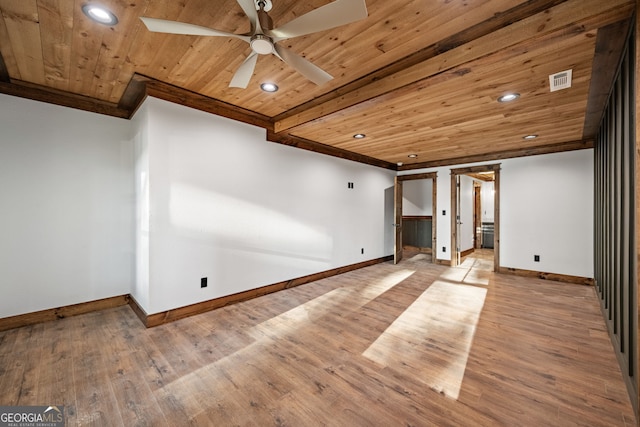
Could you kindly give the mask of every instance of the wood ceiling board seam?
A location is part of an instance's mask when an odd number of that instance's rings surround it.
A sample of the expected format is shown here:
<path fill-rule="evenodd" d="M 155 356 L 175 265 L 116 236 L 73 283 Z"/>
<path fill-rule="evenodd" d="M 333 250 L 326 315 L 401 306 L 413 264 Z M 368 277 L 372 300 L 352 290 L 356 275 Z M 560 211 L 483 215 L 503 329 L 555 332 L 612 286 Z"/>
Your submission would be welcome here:
<path fill-rule="evenodd" d="M 45 78 L 42 53 L 41 34 L 38 22 L 38 12 L 36 2 L 33 0 L 28 1 L 20 0 L 3 0 L 1 12 L 6 26 L 8 36 L 14 50 L 22 53 L 16 59 L 16 63 L 19 70 L 20 78 L 39 84 L 45 84 Z"/>
<path fill-rule="evenodd" d="M 138 36 L 142 29 L 143 25 L 139 18 L 147 7 L 149 1 L 140 0 L 135 2 L 118 3 L 118 7 L 112 11 L 120 17 L 120 22 L 103 40 L 100 54 L 103 58 L 108 56 L 108 65 L 96 67 L 96 74 L 101 76 L 108 75 L 111 84 L 102 87 L 102 91 L 97 93 L 95 97 L 106 99 L 112 102 L 118 103 L 128 84 L 134 72 L 126 67 L 130 60 L 128 55 L 133 45 L 137 42 Z"/>
<path fill-rule="evenodd" d="M 89 91 L 92 97 L 117 103 L 125 89 L 128 82 L 123 82 L 119 77 L 122 72 L 123 65 L 127 59 L 125 52 L 128 52 L 138 33 L 142 24 L 138 17 L 144 8 L 145 2 L 135 3 L 131 2 L 126 4 L 113 4 L 110 9 L 120 20 L 116 26 L 101 28 L 101 41 L 100 46 L 97 50 L 97 60 L 93 72 L 93 79 Z M 97 23 L 90 22 L 96 28 L 105 27 Z"/>
<path fill-rule="evenodd" d="M 218 46 L 226 42 L 224 37 L 203 37 L 149 32 L 143 25 L 141 37 L 155 47 L 135 50 L 131 56 L 133 63 L 139 63 L 138 57 L 147 57 L 148 67 L 135 68 L 137 72 L 144 73 L 157 80 L 164 81 L 170 84 L 178 85 L 179 81 L 172 78 L 173 74 L 181 74 L 182 67 L 193 50 L 194 45 L 206 46 L 212 44 Z M 234 32 L 241 27 L 237 25 L 230 25 L 229 22 L 246 23 L 246 30 L 249 30 L 248 20 L 235 1 L 227 1 L 229 7 L 225 9 L 217 3 L 213 2 L 220 7 L 216 10 L 226 10 L 227 12 L 224 18 L 216 17 L 214 21 L 204 22 L 203 18 L 210 15 L 206 12 L 211 9 L 212 2 L 192 2 L 180 5 L 176 2 L 162 3 L 160 7 L 154 2 L 152 8 L 147 9 L 146 16 L 183 22 L 215 28 L 229 32 Z M 216 75 L 219 69 L 228 67 L 224 64 L 219 66 L 217 70 L 212 70 L 210 74 Z M 198 91 L 203 88 L 188 86 L 189 90 Z M 232 40 L 232 43 L 247 45 L 243 41 Z M 166 57 L 172 58 L 171 62 L 165 62 Z"/>
<path fill-rule="evenodd" d="M 61 90 L 66 90 L 69 86 L 70 67 L 71 57 L 71 43 L 73 27 L 73 18 L 74 6 L 73 2 L 58 0 L 38 0 L 38 10 L 39 26 L 42 30 L 43 34 L 42 41 L 43 60 L 46 85 Z"/>
<path fill-rule="evenodd" d="M 633 9 L 628 0 L 612 0 L 606 3 L 599 0 L 579 0 L 580 7 L 578 13 L 573 6 L 578 0 L 569 0 L 545 12 L 529 17 L 432 58 L 369 84 L 325 103 L 311 108 L 302 113 L 276 121 L 275 130 L 279 132 L 316 119 L 372 99 L 447 70 L 517 44 L 529 39 L 551 33 L 575 22 L 590 22 L 595 16 L 610 15 L 619 16 L 623 14 L 627 15 Z M 555 21 L 551 15 L 555 15 Z"/>
<path fill-rule="evenodd" d="M 73 25 L 73 35 L 71 43 L 71 60 L 76 62 L 70 64 L 70 71 L 68 91 L 73 93 L 84 94 L 88 94 L 92 93 L 90 90 L 94 83 L 94 71 L 96 67 L 102 41 L 102 33 L 110 28 L 96 23 L 85 16 L 79 7 L 74 9 Z"/>
<path fill-rule="evenodd" d="M 0 77 L 2 81 L 9 82 L 12 77 L 20 80 L 20 75 L 15 56 L 10 40 L 4 17 L 0 10 L 0 58 L 3 60 L 0 66 L 4 67 L 4 74 Z"/>

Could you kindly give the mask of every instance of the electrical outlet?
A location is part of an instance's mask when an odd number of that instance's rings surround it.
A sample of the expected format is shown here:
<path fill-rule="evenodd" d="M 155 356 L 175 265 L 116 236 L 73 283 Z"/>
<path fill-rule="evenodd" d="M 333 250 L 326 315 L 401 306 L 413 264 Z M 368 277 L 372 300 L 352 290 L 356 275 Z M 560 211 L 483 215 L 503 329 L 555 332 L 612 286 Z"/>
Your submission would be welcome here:
<path fill-rule="evenodd" d="M 200 284 L 201 288 L 206 288 L 207 286 L 207 277 L 203 277 L 202 279 L 201 277 L 201 282 Z"/>
<path fill-rule="evenodd" d="M 361 248 L 361 254 L 364 254 L 364 248 Z"/>
<path fill-rule="evenodd" d="M 534 262 L 540 262 L 540 255 L 534 255 Z"/>
<path fill-rule="evenodd" d="M 446 214 L 446 210 L 442 210 L 442 215 L 445 216 Z"/>
<path fill-rule="evenodd" d="M 354 189 L 354 183 L 352 182 L 348 182 L 348 188 L 350 189 Z"/>
<path fill-rule="evenodd" d="M 446 248 L 444 245 L 442 248 L 442 252 L 446 252 Z"/>

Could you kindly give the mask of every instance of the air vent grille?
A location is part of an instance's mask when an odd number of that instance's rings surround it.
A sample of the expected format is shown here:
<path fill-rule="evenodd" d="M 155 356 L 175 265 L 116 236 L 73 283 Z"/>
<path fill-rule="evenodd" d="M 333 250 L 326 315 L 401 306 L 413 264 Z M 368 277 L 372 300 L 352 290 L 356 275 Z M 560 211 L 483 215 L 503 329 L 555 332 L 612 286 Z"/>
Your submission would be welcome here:
<path fill-rule="evenodd" d="M 570 88 L 572 80 L 572 69 L 568 70 L 553 74 L 549 76 L 550 87 L 550 91 L 553 92 L 558 90 Z"/>

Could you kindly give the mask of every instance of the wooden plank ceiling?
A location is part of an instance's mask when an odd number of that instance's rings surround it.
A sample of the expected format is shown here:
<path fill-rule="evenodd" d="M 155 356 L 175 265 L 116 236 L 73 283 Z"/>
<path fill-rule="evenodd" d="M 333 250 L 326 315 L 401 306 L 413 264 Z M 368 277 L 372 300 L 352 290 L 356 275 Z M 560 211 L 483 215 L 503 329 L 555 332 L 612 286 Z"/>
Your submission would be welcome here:
<path fill-rule="evenodd" d="M 80 8 L 93 0 L 0 0 L 0 92 L 127 118 L 147 94 L 265 127 L 270 140 L 393 169 L 408 169 L 590 147 L 635 6 L 634 0 L 367 0 L 368 18 L 342 27 L 280 42 L 334 76 L 332 81 L 318 87 L 272 55 L 261 56 L 247 89 L 229 88 L 231 77 L 250 51 L 249 45 L 240 39 L 150 33 L 140 20 L 141 16 L 180 21 L 239 34 L 250 32 L 250 23 L 235 0 L 101 0 L 120 20 L 113 28 L 89 21 Z M 328 0 L 274 0 L 270 13 L 276 27 L 325 4 Z M 548 75 L 569 69 L 573 70 L 573 83 L 570 89 L 550 92 Z M 519 92 L 520 98 L 510 103 L 497 103 L 497 97 L 508 92 Z M 275 82 L 281 89 L 275 93 L 261 92 L 259 84 L 266 81 Z M 539 135 L 535 140 L 523 140 L 527 134 Z M 367 138 L 353 139 L 355 133 L 364 133 Z"/>

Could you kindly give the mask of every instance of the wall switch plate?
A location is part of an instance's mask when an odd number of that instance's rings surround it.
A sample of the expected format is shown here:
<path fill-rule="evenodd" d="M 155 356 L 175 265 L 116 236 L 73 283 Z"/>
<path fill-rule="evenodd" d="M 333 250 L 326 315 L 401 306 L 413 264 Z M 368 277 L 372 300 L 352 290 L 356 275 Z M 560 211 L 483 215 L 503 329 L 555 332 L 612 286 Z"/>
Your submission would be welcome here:
<path fill-rule="evenodd" d="M 540 262 L 540 255 L 534 255 L 534 262 Z"/>
<path fill-rule="evenodd" d="M 364 248 L 361 248 L 361 254 L 364 254 Z"/>
<path fill-rule="evenodd" d="M 348 187 L 349 189 L 353 189 L 354 187 L 354 183 L 352 182 L 348 182 Z"/>
<path fill-rule="evenodd" d="M 201 288 L 206 288 L 207 286 L 207 277 L 203 277 L 205 278 L 201 278 L 201 282 L 200 284 Z"/>

